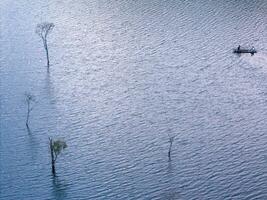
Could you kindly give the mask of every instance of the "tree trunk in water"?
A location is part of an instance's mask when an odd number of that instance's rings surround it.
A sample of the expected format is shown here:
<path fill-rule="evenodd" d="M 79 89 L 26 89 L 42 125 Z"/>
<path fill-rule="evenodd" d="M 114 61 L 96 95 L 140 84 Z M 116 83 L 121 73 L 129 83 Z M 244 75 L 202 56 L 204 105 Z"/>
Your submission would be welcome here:
<path fill-rule="evenodd" d="M 52 165 L 52 173 L 54 177 L 56 173 L 55 170 L 55 162 L 53 160 Z"/>
<path fill-rule="evenodd" d="M 50 64 L 49 55 L 47 41 L 45 38 L 43 42 L 44 43 L 44 47 L 46 52 L 47 66 L 47 71 L 49 71 Z"/>
<path fill-rule="evenodd" d="M 171 152 L 172 144 L 172 140 L 170 140 L 170 144 L 168 153 L 169 161 L 171 161 Z"/>
<path fill-rule="evenodd" d="M 28 120 L 29 122 L 29 113 L 27 113 L 26 125 L 29 129 Z"/>
<path fill-rule="evenodd" d="M 30 108 L 30 103 L 28 102 L 27 116 L 26 123 L 27 128 L 29 128 L 28 122 L 29 122 Z"/>
<path fill-rule="evenodd" d="M 56 172 L 55 171 L 55 162 L 53 150 L 53 146 L 52 142 L 53 142 L 51 138 L 49 138 L 50 144 L 50 148 L 51 158 L 52 172 L 52 173 L 54 177 Z"/>

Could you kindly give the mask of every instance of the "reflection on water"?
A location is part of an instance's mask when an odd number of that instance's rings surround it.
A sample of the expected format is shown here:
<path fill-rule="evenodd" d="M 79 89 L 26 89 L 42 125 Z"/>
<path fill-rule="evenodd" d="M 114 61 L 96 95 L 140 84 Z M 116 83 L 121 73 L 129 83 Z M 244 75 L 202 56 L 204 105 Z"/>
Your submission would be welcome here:
<path fill-rule="evenodd" d="M 32 132 L 29 126 L 26 126 L 26 127 L 28 134 L 30 134 L 31 136 Z"/>
<path fill-rule="evenodd" d="M 220 1 L 186 0 L 182 1 L 168 0 L 136 1 L 118 0 L 66 1 L 52 0 L 45 1 L 3 0 L 0 3 L 0 51 L 1 57 L 0 112 L 0 199 L 10 200 L 63 199 L 69 200 L 84 199 L 104 200 L 137 199 L 266 199 L 266 153 L 267 145 L 266 125 L 267 107 L 266 94 L 267 84 L 266 80 L 267 40 L 266 21 L 267 1 L 236 1 L 232 0 Z M 51 178 L 48 137 L 64 138 L 69 147 L 60 157 L 57 163 L 57 177 Z M 50 73 L 46 73 L 45 54 L 40 38 L 34 32 L 36 25 L 43 21 L 54 22 L 55 28 L 48 37 L 51 66 Z M 34 94 L 38 100 L 31 114 L 29 131 L 25 126 L 26 112 L 24 92 Z M 260 52 L 253 56 L 247 55 L 235 56 L 231 50 L 239 45 L 249 47 L 254 46 Z M 172 161 L 168 163 L 168 132 L 176 136 L 172 148 Z"/>
<path fill-rule="evenodd" d="M 52 197 L 53 195 L 54 199 L 59 200 L 65 200 L 67 197 L 67 189 L 68 185 L 63 181 L 61 181 L 59 177 L 55 176 L 54 178 L 54 176 L 50 179 L 52 179 Z"/>

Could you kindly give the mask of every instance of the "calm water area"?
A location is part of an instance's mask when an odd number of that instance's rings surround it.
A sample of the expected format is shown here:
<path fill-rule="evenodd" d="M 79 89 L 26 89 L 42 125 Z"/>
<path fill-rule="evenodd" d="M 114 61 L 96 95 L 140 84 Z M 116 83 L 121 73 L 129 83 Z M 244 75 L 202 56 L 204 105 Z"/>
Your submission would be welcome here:
<path fill-rule="evenodd" d="M 109 0 L 0 0 L 0 200 L 166 200 L 267 200 L 267 0 Z M 48 141 L 48 137 L 64 139 L 68 146 L 59 157 L 56 166 L 58 176 L 52 177 Z M 56 24 L 48 39 L 51 66 L 47 74 L 45 53 L 41 39 L 35 32 L 36 24 L 46 21 Z M 30 133 L 25 126 L 27 110 L 25 99 L 25 92 L 33 94 L 36 98 L 30 117 Z M 254 46 L 259 52 L 253 56 L 246 54 L 239 56 L 231 52 L 239 45 L 250 48 Z M 175 137 L 172 149 L 172 161 L 168 162 L 169 135 Z"/>

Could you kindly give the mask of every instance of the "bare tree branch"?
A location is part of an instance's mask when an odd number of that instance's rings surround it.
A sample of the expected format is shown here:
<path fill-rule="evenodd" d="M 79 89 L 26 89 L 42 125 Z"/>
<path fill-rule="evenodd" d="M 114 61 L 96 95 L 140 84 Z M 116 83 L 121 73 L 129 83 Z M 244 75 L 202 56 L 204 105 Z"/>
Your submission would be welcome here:
<path fill-rule="evenodd" d="M 29 93 L 25 93 L 26 100 L 27 106 L 27 112 L 26 125 L 28 129 L 29 127 L 29 120 L 30 114 L 33 109 L 32 105 L 31 104 L 31 103 L 36 101 L 35 96 Z"/>
<path fill-rule="evenodd" d="M 168 157 L 170 162 L 171 160 L 171 154 L 173 142 L 176 136 L 177 135 L 173 136 L 172 136 L 168 133 L 170 132 L 167 132 L 170 145 L 169 144 Z"/>
<path fill-rule="evenodd" d="M 38 36 L 41 37 L 41 38 L 43 42 L 44 48 L 46 52 L 47 64 L 47 70 L 49 71 L 50 64 L 49 55 L 48 47 L 47 42 L 47 38 L 48 34 L 52 31 L 55 26 L 53 23 L 46 22 L 42 22 L 44 23 L 41 23 L 36 26 L 36 30 L 35 31 Z"/>

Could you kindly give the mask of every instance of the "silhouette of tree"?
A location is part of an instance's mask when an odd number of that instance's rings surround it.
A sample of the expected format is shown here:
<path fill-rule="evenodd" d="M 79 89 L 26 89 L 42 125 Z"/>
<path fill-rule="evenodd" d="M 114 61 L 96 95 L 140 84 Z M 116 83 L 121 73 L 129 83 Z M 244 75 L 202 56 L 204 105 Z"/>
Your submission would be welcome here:
<path fill-rule="evenodd" d="M 27 106 L 27 115 L 26 122 L 26 126 L 29 130 L 29 122 L 30 114 L 33 109 L 32 102 L 35 102 L 35 98 L 34 95 L 33 95 L 29 93 L 25 93 L 26 100 Z"/>
<path fill-rule="evenodd" d="M 49 139 L 49 142 L 51 158 L 52 169 L 52 173 L 55 177 L 56 172 L 55 169 L 55 165 L 58 157 L 62 151 L 63 150 L 68 147 L 67 146 L 67 145 L 65 141 L 61 140 L 57 140 L 53 141 L 50 137 Z"/>
<path fill-rule="evenodd" d="M 41 23 L 36 26 L 36 30 L 35 31 L 38 36 L 39 34 L 39 37 L 41 37 L 46 52 L 47 64 L 47 70 L 49 71 L 50 64 L 49 55 L 48 47 L 47 42 L 47 38 L 48 34 L 52 31 L 55 25 L 52 23 L 45 22 Z"/>
<path fill-rule="evenodd" d="M 171 155 L 172 147 L 175 136 L 171 136 L 168 132 L 169 143 L 170 143 L 169 147 L 168 154 L 169 161 L 171 161 Z"/>

